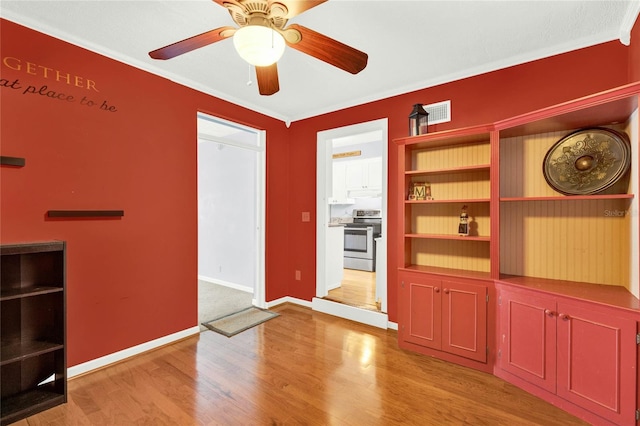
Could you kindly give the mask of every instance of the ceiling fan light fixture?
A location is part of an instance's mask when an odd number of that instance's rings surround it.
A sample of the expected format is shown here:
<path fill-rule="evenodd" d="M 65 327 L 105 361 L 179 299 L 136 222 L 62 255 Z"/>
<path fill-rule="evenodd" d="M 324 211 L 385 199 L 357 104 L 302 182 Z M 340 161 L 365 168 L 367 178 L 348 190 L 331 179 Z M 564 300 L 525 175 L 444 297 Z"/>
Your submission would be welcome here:
<path fill-rule="evenodd" d="M 261 67 L 270 66 L 276 62 L 282 57 L 286 45 L 283 36 L 278 32 L 267 26 L 259 25 L 248 25 L 238 29 L 233 36 L 233 42 L 236 50 L 243 59 L 252 65 Z"/>

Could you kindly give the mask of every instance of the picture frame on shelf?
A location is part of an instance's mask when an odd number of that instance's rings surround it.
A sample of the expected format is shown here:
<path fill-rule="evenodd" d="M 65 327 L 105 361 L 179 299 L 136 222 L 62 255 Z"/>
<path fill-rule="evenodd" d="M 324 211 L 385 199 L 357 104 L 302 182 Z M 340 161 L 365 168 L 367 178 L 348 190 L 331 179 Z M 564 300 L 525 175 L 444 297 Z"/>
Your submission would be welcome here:
<path fill-rule="evenodd" d="M 409 200 L 430 200 L 432 199 L 430 183 L 426 182 L 412 182 L 409 193 Z"/>

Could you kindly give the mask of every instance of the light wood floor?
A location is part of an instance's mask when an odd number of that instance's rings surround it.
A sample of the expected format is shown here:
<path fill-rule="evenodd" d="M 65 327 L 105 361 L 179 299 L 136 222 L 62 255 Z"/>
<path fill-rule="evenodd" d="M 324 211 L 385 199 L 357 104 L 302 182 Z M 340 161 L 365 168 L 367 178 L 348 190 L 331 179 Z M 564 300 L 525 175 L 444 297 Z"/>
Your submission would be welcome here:
<path fill-rule="evenodd" d="M 326 299 L 370 310 L 379 311 L 381 310 L 376 302 L 375 293 L 375 272 L 362 271 L 345 268 L 342 282 L 340 287 L 329 291 Z"/>
<path fill-rule="evenodd" d="M 568 425 L 586 424 L 493 376 L 397 349 L 396 332 L 366 326 L 290 304 L 273 308 L 280 316 L 230 338 L 208 331 L 176 343 L 69 381 L 69 402 L 19 422 L 16 425 L 316 425 Z"/>

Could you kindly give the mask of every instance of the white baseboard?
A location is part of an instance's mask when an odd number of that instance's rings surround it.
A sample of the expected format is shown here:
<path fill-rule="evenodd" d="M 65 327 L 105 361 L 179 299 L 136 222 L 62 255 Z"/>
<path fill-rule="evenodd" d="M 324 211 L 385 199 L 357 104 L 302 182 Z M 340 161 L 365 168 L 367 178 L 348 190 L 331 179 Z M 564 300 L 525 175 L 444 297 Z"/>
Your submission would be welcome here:
<path fill-rule="evenodd" d="M 359 308 L 314 297 L 312 301 L 312 308 L 317 311 L 340 317 L 380 328 L 387 329 L 389 324 L 387 314 Z"/>
<path fill-rule="evenodd" d="M 398 330 L 398 323 L 388 322 L 388 314 L 382 313 L 356 308 L 351 306 L 329 301 L 319 298 L 313 298 L 312 302 L 287 296 L 267 303 L 267 308 L 279 305 L 287 302 L 307 307 L 317 311 L 344 318 L 369 325 L 384 329 L 389 329 Z"/>
<path fill-rule="evenodd" d="M 312 308 L 312 303 L 308 301 L 288 296 L 268 302 L 267 303 L 267 308 L 268 308 L 279 305 L 285 303 L 291 303 L 299 305 L 310 308 Z"/>
<path fill-rule="evenodd" d="M 67 368 L 68 379 L 106 366 L 157 348 L 200 333 L 199 325 L 194 327 L 178 332 L 129 348 L 80 364 Z"/>
<path fill-rule="evenodd" d="M 235 283 L 217 279 L 212 278 L 200 275 L 198 275 L 198 279 L 207 282 L 220 285 L 234 289 L 242 291 L 253 294 L 254 292 L 253 288 L 252 288 Z"/>

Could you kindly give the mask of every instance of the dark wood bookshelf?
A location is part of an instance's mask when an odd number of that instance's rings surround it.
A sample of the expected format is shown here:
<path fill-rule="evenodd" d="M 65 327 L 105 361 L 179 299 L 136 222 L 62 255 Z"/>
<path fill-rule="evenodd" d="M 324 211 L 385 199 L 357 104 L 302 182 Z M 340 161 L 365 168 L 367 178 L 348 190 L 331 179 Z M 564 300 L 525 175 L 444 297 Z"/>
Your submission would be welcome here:
<path fill-rule="evenodd" d="M 66 341 L 66 300 L 65 296 L 66 268 L 66 244 L 62 241 L 46 241 L 42 242 L 0 245 L 0 311 L 2 326 L 0 333 L 0 425 L 6 425 L 65 402 L 67 398 Z"/>

